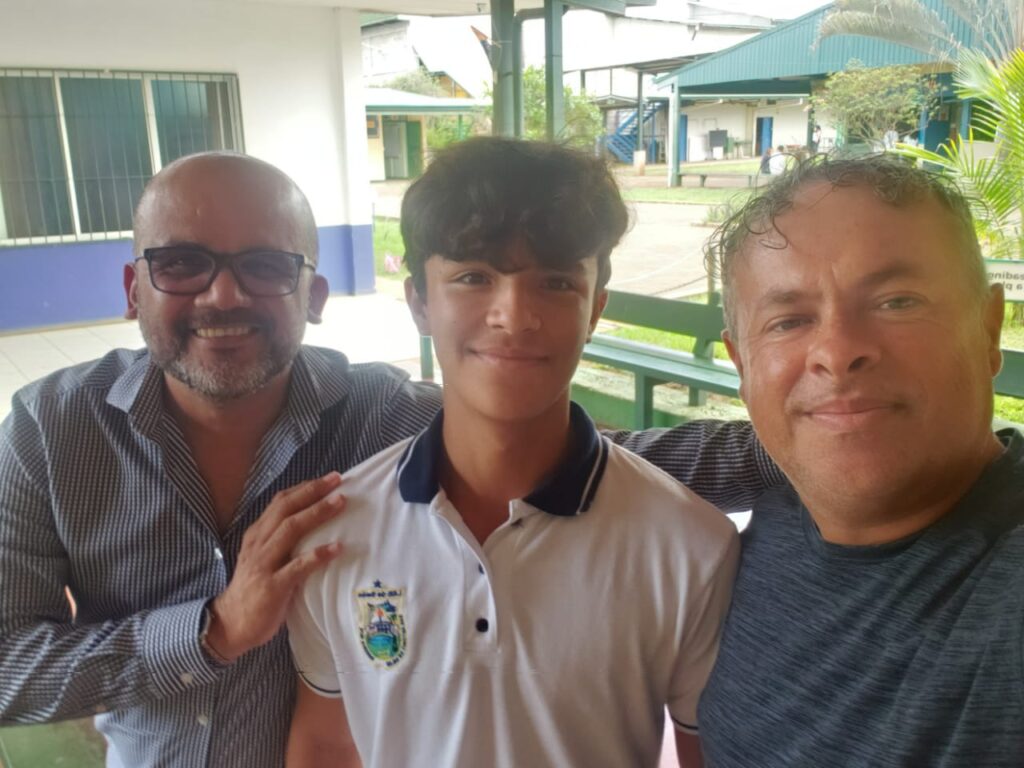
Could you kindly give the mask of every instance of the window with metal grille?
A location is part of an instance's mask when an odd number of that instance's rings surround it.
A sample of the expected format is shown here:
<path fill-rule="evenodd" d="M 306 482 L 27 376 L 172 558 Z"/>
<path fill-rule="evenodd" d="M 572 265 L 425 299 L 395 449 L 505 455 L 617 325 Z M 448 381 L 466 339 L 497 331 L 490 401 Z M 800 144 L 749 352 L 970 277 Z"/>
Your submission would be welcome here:
<path fill-rule="evenodd" d="M 132 212 L 146 182 L 157 170 L 180 156 L 207 150 L 243 150 L 237 79 L 234 75 L 0 69 L 0 246 L 124 237 L 130 235 Z"/>

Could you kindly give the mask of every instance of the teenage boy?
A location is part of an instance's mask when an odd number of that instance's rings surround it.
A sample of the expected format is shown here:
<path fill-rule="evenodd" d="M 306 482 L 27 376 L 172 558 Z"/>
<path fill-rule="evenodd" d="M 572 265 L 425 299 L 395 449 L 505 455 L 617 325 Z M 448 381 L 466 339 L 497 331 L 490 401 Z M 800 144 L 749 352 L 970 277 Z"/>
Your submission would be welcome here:
<path fill-rule="evenodd" d="M 303 541 L 301 553 L 331 541 L 345 541 L 343 555 L 305 582 L 288 617 L 292 649 L 302 678 L 288 748 L 288 767 L 363 764 L 371 766 L 654 766 L 658 760 L 666 704 L 677 726 L 677 749 L 683 766 L 700 765 L 695 705 L 713 664 L 738 558 L 737 534 L 726 517 L 659 470 L 601 437 L 586 414 L 569 400 L 570 379 L 606 300 L 610 253 L 626 229 L 628 216 L 611 173 L 601 161 L 561 146 L 479 137 L 440 153 L 403 201 L 402 228 L 411 276 L 405 285 L 409 305 L 421 333 L 432 336 L 444 375 L 443 410 L 425 431 L 354 468 L 344 483 L 348 511 Z"/>

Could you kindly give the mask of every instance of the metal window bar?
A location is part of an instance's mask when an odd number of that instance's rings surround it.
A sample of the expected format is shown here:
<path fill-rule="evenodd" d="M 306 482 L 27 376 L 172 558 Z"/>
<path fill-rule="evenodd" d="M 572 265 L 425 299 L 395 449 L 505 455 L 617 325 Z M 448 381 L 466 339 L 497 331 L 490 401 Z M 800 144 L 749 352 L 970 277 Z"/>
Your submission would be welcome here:
<path fill-rule="evenodd" d="M 245 150 L 237 75 L 230 74 L 135 71 L 63 70 L 26 68 L 0 68 L 0 247 L 127 238 L 131 236 L 131 215 L 145 182 L 174 156 L 210 149 Z M 157 82 L 173 82 L 170 93 L 159 99 L 154 89 Z M 64 82 L 73 90 L 79 80 L 92 82 L 77 93 L 64 94 Z M 49 83 L 44 90 L 16 78 L 37 78 Z M 77 104 L 75 113 L 68 114 L 69 102 Z"/>

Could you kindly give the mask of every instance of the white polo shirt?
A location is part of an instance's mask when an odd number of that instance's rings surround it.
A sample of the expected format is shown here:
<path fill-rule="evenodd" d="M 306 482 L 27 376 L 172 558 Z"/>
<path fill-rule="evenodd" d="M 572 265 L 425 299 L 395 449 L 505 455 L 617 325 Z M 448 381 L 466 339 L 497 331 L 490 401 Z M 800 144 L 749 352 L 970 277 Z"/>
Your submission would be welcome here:
<path fill-rule="evenodd" d="M 294 602 L 287 626 L 296 663 L 306 683 L 323 696 L 342 696 L 354 740 L 366 768 L 550 766 L 611 767 L 655 766 L 660 752 L 665 704 L 679 727 L 695 733 L 697 700 L 715 660 L 721 624 L 727 610 L 739 552 L 737 532 L 727 517 L 656 468 L 600 436 L 585 413 L 574 404 L 571 423 L 581 450 L 528 498 L 509 502 L 509 519 L 480 546 L 438 485 L 442 414 L 421 435 L 392 447 L 350 471 L 342 488 L 348 499 L 344 513 L 305 539 L 300 551 L 334 540 L 343 542 L 344 554 L 309 579 Z"/>

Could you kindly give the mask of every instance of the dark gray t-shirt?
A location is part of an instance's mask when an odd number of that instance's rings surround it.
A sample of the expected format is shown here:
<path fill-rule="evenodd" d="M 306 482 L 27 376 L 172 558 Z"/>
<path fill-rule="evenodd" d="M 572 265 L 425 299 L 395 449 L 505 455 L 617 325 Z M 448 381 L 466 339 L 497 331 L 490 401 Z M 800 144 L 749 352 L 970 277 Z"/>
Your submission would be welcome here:
<path fill-rule="evenodd" d="M 881 546 L 847 547 L 825 543 L 791 487 L 771 489 L 755 506 L 750 527 L 743 534 L 742 561 L 716 667 L 701 699 L 698 717 L 707 762 L 710 768 L 828 766 L 999 768 L 1024 765 L 1024 488 L 1024 437 L 1011 429 L 999 434 L 1007 448 L 949 515 L 913 537 Z"/>

